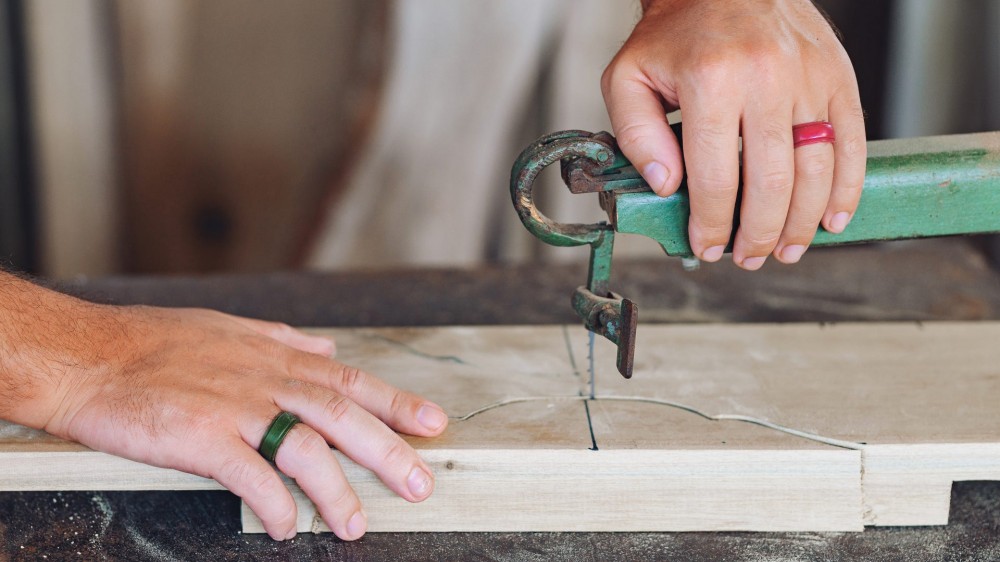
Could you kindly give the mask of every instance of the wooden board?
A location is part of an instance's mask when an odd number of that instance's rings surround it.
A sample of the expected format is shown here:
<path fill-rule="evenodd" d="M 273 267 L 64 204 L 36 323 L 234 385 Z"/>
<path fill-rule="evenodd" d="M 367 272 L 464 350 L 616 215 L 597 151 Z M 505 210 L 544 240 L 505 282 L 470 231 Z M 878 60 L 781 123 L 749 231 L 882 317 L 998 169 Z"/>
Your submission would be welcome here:
<path fill-rule="evenodd" d="M 586 332 L 575 326 L 333 330 L 342 359 L 437 401 L 454 417 L 445 435 L 436 439 L 408 438 L 436 471 L 436 493 L 422 504 L 410 504 L 392 494 L 370 473 L 341 456 L 346 471 L 365 504 L 371 531 L 424 531 L 861 530 L 864 525 L 922 525 L 946 523 L 951 481 L 1000 478 L 1000 370 L 994 343 L 1000 340 L 1000 323 L 900 324 L 675 325 L 641 325 L 635 377 L 625 382 L 614 371 L 612 346 L 599 339 L 596 346 L 597 400 L 586 400 Z M 219 487 L 209 480 L 125 461 L 17 427 L 0 428 L 0 490 L 129 489 L 202 489 Z M 326 531 L 310 503 L 296 489 L 300 531 Z M 244 531 L 261 532 L 260 521 L 244 510 Z"/>
<path fill-rule="evenodd" d="M 865 525 L 946 525 L 952 481 L 1000 479 L 1000 323 L 941 323 L 721 326 L 644 326 L 639 335 L 636 374 L 631 382 L 614 377 L 614 347 L 599 340 L 595 354 L 601 393 L 623 393 L 677 400 L 711 415 L 724 414 L 749 416 L 830 439 L 858 443 L 862 456 Z M 578 361 L 586 351 L 576 348 Z"/>

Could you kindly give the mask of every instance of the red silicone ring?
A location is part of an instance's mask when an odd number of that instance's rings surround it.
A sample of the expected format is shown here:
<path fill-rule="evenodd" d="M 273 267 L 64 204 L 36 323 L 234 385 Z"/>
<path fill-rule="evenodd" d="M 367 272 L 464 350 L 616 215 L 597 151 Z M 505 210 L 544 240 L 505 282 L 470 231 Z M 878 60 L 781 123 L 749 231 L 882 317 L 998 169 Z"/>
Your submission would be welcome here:
<path fill-rule="evenodd" d="M 833 127 L 829 122 L 821 121 L 817 121 L 793 126 L 793 143 L 795 148 L 806 145 L 817 143 L 833 143 L 836 139 Z"/>

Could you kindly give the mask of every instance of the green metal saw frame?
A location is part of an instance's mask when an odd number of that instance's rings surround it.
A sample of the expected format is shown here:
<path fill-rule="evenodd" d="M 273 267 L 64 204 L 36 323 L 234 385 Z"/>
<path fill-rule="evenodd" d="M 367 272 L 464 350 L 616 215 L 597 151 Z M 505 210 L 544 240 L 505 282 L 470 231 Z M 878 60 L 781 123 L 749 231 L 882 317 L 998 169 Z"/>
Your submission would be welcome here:
<path fill-rule="evenodd" d="M 510 187 L 513 204 L 526 228 L 542 241 L 555 246 L 591 245 L 588 282 L 574 291 L 571 303 L 587 329 L 612 341 L 618 348 L 617 367 L 624 377 L 631 378 L 638 313 L 635 303 L 609 290 L 615 232 L 643 235 L 656 241 L 669 256 L 693 257 L 688 238 L 689 202 L 685 179 L 677 193 L 668 197 L 656 196 L 619 149 L 613 137 L 606 132 L 566 131 L 542 137 L 521 152 L 513 166 Z M 1000 232 L 1000 132 L 972 134 L 870 142 L 864 188 L 859 207 L 846 230 L 838 235 L 819 228 L 811 246 L 831 246 L 881 241 Z M 601 207 L 608 213 L 609 221 L 590 224 L 561 224 L 546 217 L 533 202 L 534 183 L 542 169 L 560 161 L 562 176 L 571 193 L 598 193 Z M 680 125 L 674 125 L 676 135 L 681 138 Z"/>

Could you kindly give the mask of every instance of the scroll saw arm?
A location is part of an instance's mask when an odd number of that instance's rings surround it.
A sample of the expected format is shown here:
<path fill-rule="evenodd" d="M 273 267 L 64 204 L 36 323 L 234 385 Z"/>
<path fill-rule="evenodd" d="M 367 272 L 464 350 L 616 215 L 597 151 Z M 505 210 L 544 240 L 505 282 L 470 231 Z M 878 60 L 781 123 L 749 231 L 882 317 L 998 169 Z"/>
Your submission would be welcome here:
<path fill-rule="evenodd" d="M 637 234 L 655 240 L 669 256 L 693 257 L 688 238 L 689 202 L 685 180 L 677 192 L 667 198 L 656 195 L 619 149 L 614 138 L 606 132 L 565 131 L 543 136 L 520 153 L 512 169 L 510 189 L 514 206 L 524 226 L 542 241 L 555 246 L 591 245 L 588 281 L 573 292 L 571 304 L 587 329 L 617 344 L 617 368 L 626 379 L 632 377 L 638 312 L 636 303 L 610 290 L 613 245 L 615 233 Z M 819 227 L 811 246 L 834 246 L 870 242 L 1000 232 L 1000 132 L 985 133 L 869 142 L 866 178 L 859 207 L 845 231 L 837 235 Z M 608 221 L 591 224 L 558 223 L 545 216 L 534 203 L 534 184 L 541 170 L 560 161 L 563 180 L 573 194 L 597 193 L 601 207 L 607 212 Z M 679 124 L 673 126 L 678 139 L 682 138 Z"/>

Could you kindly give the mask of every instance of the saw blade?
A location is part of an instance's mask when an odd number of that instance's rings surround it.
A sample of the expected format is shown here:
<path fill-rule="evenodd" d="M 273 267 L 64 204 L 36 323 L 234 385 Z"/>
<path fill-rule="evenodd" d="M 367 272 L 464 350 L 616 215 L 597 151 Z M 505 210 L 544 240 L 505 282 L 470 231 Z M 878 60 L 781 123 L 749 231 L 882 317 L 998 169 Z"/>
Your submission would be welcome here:
<path fill-rule="evenodd" d="M 588 330 L 589 343 L 588 346 L 588 358 L 589 364 L 588 368 L 589 374 L 589 385 L 590 389 L 589 396 L 592 401 L 595 397 L 596 393 L 595 384 L 594 350 L 595 342 L 595 333 Z"/>

